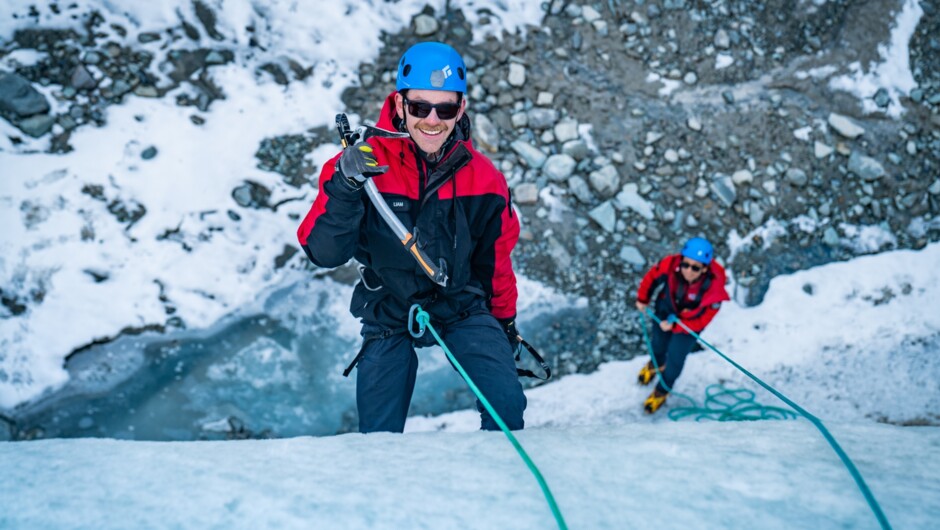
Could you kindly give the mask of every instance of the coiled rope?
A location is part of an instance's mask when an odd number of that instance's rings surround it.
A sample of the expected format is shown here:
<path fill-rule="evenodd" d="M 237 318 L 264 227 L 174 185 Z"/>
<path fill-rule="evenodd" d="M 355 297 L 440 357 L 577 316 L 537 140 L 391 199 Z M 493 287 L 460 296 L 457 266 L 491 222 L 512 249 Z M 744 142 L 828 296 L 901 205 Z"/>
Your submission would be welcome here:
<path fill-rule="evenodd" d="M 653 353 L 651 338 L 647 329 L 648 323 L 646 313 L 641 312 L 642 320 L 641 328 L 650 358 L 656 371 L 660 376 L 660 382 L 671 395 L 687 401 L 691 404 L 687 406 L 671 407 L 667 415 L 671 420 L 676 421 L 689 417 L 694 417 L 696 421 L 706 420 L 725 421 L 751 421 L 773 419 L 795 419 L 797 414 L 785 408 L 762 405 L 756 401 L 754 392 L 747 389 L 730 389 L 718 384 L 709 385 L 706 389 L 706 396 L 702 405 L 688 395 L 676 392 L 662 381 L 662 373 Z M 658 323 L 662 321 L 651 313 L 653 319 Z"/>
<path fill-rule="evenodd" d="M 671 314 L 668 321 L 679 325 L 693 337 L 761 386 L 781 400 L 811 422 L 820 432 L 839 457 L 856 483 L 875 515 L 883 529 L 889 530 L 891 527 L 883 511 L 858 470 L 854 464 L 829 431 L 820 420 L 778 391 L 751 373 L 706 341 L 698 334 L 689 328 L 680 320 Z M 647 307 L 643 315 L 648 315 L 658 323 L 663 322 Z M 644 334 L 646 333 L 644 318 Z"/>

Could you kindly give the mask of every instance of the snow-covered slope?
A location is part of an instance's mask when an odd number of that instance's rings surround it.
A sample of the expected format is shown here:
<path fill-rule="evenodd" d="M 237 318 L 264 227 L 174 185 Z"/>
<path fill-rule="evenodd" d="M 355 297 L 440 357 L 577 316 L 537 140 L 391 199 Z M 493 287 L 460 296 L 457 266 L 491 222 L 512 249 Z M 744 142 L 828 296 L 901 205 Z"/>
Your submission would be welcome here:
<path fill-rule="evenodd" d="M 93 439 L 1 444 L 0 528 L 58 529 L 67 528 L 347 528 L 398 529 L 500 528 L 547 529 L 556 525 L 537 483 L 501 433 L 360 434 L 261 441 L 152 443 Z M 878 528 L 877 521 L 843 465 L 815 429 L 807 421 L 767 421 L 754 423 L 626 423 L 614 426 L 599 422 L 584 427 L 558 426 L 523 431 L 517 435 L 541 470 L 570 528 L 610 529 L 633 528 Z M 858 466 L 894 528 L 930 528 L 940 514 L 940 460 L 931 457 L 940 441 L 940 427 L 905 428 L 871 423 L 837 424 L 831 429 Z M 588 376 L 579 382 L 589 388 L 594 381 Z M 588 414 L 590 403 L 580 403 Z"/>
<path fill-rule="evenodd" d="M 0 444 L 0 507 L 0 527 L 21 528 L 230 528 L 551 528 L 556 524 L 537 484 L 502 433 L 474 432 L 479 422 L 476 411 L 463 411 L 435 418 L 410 418 L 406 435 L 381 434 L 236 442 L 157 443 L 86 439 Z M 528 391 L 527 429 L 516 434 L 543 473 L 570 528 L 878 528 L 877 520 L 847 471 L 818 431 L 806 420 L 745 423 L 669 422 L 663 411 L 648 419 L 639 405 L 648 390 L 633 383 L 643 358 L 606 364 L 593 374 L 572 376 Z M 918 251 L 899 251 L 829 265 L 775 280 L 763 305 L 745 310 L 729 304 L 706 336 L 711 342 L 824 421 L 857 466 L 894 528 L 928 528 L 940 515 L 940 460 L 932 457 L 940 441 L 939 427 L 901 427 L 872 420 L 937 424 L 939 405 L 938 312 L 924 310 L 938 294 L 940 244 Z M 722 381 L 731 387 L 758 388 L 714 355 L 706 351 L 691 357 L 675 389 L 701 400 L 705 385 Z M 757 399 L 768 406 L 780 404 L 760 391 Z"/>

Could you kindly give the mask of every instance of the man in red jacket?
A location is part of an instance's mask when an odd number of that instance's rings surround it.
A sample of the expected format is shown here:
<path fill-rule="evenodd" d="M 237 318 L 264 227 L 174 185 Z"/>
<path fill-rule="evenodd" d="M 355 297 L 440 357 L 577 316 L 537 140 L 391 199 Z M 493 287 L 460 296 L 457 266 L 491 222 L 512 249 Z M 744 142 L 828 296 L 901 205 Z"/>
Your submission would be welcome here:
<path fill-rule="evenodd" d="M 400 58 L 395 92 L 387 97 L 376 127 L 408 134 L 397 137 L 374 136 L 345 149 L 324 166 L 319 181 L 319 194 L 298 230 L 298 240 L 309 258 L 321 267 L 337 267 L 354 257 L 360 264 L 361 281 L 355 287 L 350 309 L 362 322 L 363 345 L 353 364 L 357 366 L 357 402 L 360 432 L 403 431 L 414 388 L 418 361 L 414 347 L 435 344 L 430 332 L 415 340 L 408 332 L 408 313 L 413 304 L 420 304 L 459 362 L 510 429 L 522 429 L 526 399 L 517 375 L 512 349 L 518 344 L 515 324 L 517 289 L 510 254 L 519 237 L 519 220 L 514 214 L 505 177 L 470 144 L 470 121 L 466 113 L 466 68 L 460 55 L 449 45 L 426 41 L 412 47 Z M 450 278 L 443 286 L 431 281 L 362 190 L 370 177 L 394 214 L 412 232 L 420 250 Z M 478 401 L 482 429 L 493 430 L 500 428 Z"/>
<path fill-rule="evenodd" d="M 701 333 L 718 312 L 721 303 L 730 299 L 724 287 L 726 277 L 724 268 L 713 260 L 714 249 L 705 238 L 695 237 L 686 242 L 680 254 L 667 256 L 649 270 L 642 280 L 638 289 L 636 307 L 641 311 L 645 311 L 655 290 L 661 287 L 654 306 L 654 312 L 663 322 L 652 325 L 652 349 L 661 377 L 653 391 L 643 404 L 646 413 L 653 413 L 661 407 L 673 385 L 681 373 L 686 358 L 697 341 L 683 327 L 668 320 L 672 315 L 694 332 Z M 641 370 L 638 376 L 638 383 L 648 385 L 658 372 L 650 360 Z"/>

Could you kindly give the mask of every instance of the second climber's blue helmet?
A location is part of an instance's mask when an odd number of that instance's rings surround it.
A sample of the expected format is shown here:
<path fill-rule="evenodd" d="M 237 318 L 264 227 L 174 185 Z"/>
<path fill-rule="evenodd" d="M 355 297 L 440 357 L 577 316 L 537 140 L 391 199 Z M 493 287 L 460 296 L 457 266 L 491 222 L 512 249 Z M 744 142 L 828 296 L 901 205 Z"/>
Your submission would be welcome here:
<path fill-rule="evenodd" d="M 458 52 L 449 45 L 438 42 L 423 42 L 414 45 L 405 52 L 399 61 L 396 86 L 396 90 L 418 89 L 448 91 L 466 93 L 466 68 L 463 60 Z"/>
<path fill-rule="evenodd" d="M 712 244 L 706 239 L 699 237 L 695 237 L 688 240 L 682 248 L 681 255 L 707 265 L 712 261 L 714 252 Z"/>

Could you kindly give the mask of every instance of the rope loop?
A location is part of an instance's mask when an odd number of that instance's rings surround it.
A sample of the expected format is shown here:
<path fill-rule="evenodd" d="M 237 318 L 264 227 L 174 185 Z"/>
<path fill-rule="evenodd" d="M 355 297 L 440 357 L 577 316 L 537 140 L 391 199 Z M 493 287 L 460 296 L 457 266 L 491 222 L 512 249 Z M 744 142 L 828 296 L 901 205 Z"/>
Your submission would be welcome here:
<path fill-rule="evenodd" d="M 711 350 L 755 382 L 775 396 L 812 423 L 823 436 L 840 459 L 853 478 L 879 523 L 884 530 L 891 528 L 886 516 L 855 465 L 821 421 L 784 395 L 751 373 L 705 340 L 697 333 L 684 324 L 680 319 L 676 318 L 676 323 L 684 329 L 699 342 Z M 739 414 L 758 410 L 760 414 L 756 417 L 747 416 L 739 418 L 752 420 L 772 418 L 779 414 L 797 416 L 792 411 L 775 407 L 766 407 L 758 405 L 749 398 L 735 405 L 727 412 L 728 416 L 724 413 L 719 417 L 719 421 L 726 421 L 723 417 L 738 419 Z M 648 307 L 640 314 L 644 317 L 641 325 L 650 353 L 653 358 L 652 346 L 646 329 L 647 323 L 646 319 L 647 315 L 657 322 L 663 322 Z M 724 393 L 710 394 L 706 391 L 710 397 L 724 395 Z M 730 391 L 731 395 L 741 395 L 734 391 Z M 675 411 L 670 411 L 669 417 L 675 420 L 671 414 Z"/>

